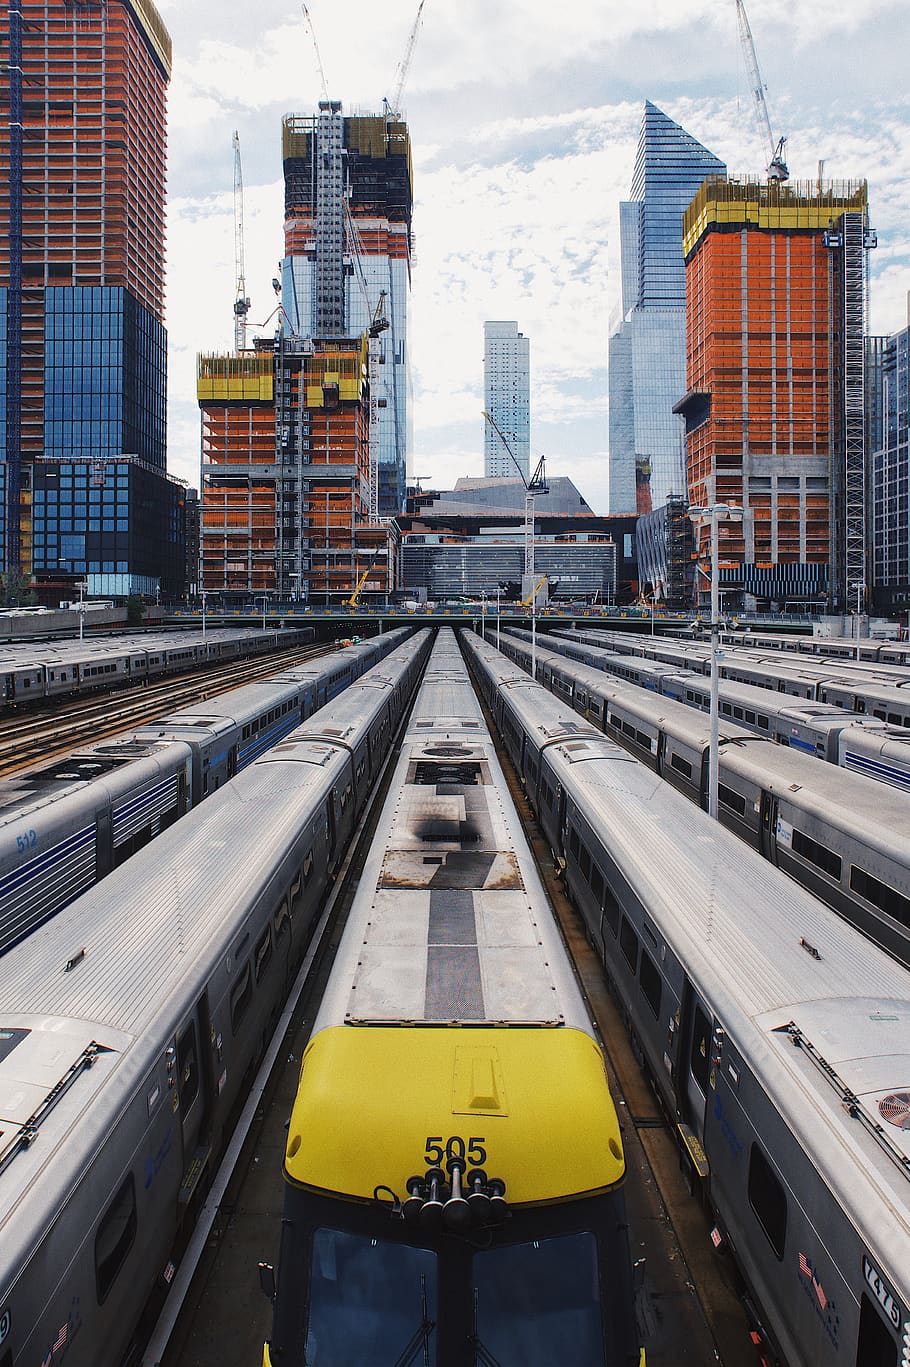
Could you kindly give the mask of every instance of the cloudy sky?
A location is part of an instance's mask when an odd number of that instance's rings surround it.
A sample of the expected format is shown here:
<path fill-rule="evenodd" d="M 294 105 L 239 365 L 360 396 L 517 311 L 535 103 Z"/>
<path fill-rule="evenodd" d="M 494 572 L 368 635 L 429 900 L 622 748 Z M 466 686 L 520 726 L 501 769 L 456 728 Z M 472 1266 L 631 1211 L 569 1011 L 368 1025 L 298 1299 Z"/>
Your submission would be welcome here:
<path fill-rule="evenodd" d="M 628 196 L 644 98 L 649 98 L 729 164 L 731 172 L 760 172 L 769 158 L 756 126 L 732 0 L 577 0 L 569 7 L 546 0 L 426 0 L 402 103 L 413 145 L 415 257 L 411 306 L 414 427 L 411 473 L 446 488 L 458 475 L 483 473 L 483 320 L 514 318 L 532 343 L 531 451 L 547 456 L 549 473 L 572 476 L 597 513 L 607 506 L 607 335 L 617 296 L 618 201 Z M 232 133 L 240 134 L 245 192 L 246 279 L 253 323 L 266 323 L 276 302 L 270 284 L 282 252 L 281 116 L 314 111 L 321 87 L 313 45 L 299 4 L 286 0 L 225 4 L 223 0 L 156 0 L 173 38 L 174 70 L 170 91 L 168 323 L 170 346 L 169 470 L 195 486 L 199 479 L 199 422 L 195 394 L 195 353 L 232 348 L 234 273 Z M 747 0 L 774 131 L 787 134 L 791 176 L 837 178 L 867 177 L 879 246 L 871 255 L 871 329 L 884 334 L 906 325 L 910 278 L 910 98 L 906 76 L 910 13 L 905 0 Z M 382 97 L 393 93 L 419 0 L 309 0 L 329 92 L 349 112 L 380 112 Z"/>

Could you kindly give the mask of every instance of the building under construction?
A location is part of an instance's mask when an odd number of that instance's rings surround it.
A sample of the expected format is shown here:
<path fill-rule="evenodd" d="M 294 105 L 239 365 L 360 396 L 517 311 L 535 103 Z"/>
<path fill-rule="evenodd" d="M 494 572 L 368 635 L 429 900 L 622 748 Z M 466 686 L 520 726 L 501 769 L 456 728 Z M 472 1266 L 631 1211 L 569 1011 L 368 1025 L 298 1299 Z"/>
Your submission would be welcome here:
<path fill-rule="evenodd" d="M 199 357 L 198 394 L 202 415 L 202 588 L 240 595 L 269 591 L 285 598 L 336 601 L 360 590 L 386 593 L 394 587 L 395 516 L 403 507 L 408 425 L 407 304 L 410 281 L 411 162 L 407 125 L 384 117 L 344 117 L 339 103 L 324 101 L 314 117 L 287 116 L 282 126 L 285 191 L 285 256 L 282 264 L 281 323 L 275 338 L 239 355 Z"/>
<path fill-rule="evenodd" d="M 739 181 L 710 176 L 695 196 L 682 221 L 687 291 L 687 394 L 675 409 L 685 417 L 689 503 L 702 506 L 721 501 L 744 507 L 742 524 L 720 523 L 721 587 L 759 601 L 818 601 L 826 596 L 836 611 L 866 592 L 863 360 L 867 249 L 875 242 L 867 223 L 867 190 L 865 181 L 805 183 Z M 706 523 L 697 538 L 698 590 L 703 597 L 709 592 L 710 533 Z"/>

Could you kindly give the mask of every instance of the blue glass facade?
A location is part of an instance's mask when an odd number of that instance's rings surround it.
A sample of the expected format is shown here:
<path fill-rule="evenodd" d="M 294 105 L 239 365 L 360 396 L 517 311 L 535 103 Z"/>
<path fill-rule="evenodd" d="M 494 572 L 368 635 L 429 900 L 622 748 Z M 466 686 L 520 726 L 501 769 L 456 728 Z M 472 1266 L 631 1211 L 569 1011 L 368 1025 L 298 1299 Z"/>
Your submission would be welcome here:
<path fill-rule="evenodd" d="M 872 551 L 874 600 L 877 607 L 887 611 L 906 611 L 910 606 L 910 326 L 893 336 L 883 349 L 884 391 L 884 446 L 872 456 L 872 491 L 873 525 Z"/>
<path fill-rule="evenodd" d="M 39 462 L 32 468 L 32 554 L 34 574 L 40 578 L 87 577 L 91 593 L 122 595 L 133 593 L 154 594 L 158 587 L 168 597 L 182 594 L 185 555 L 184 546 L 184 487 L 161 472 L 133 460 L 122 458 L 92 461 Z"/>
<path fill-rule="evenodd" d="M 45 293 L 45 391 L 44 458 L 54 460 L 98 459 L 125 454 L 133 455 L 157 469 L 165 469 L 166 375 L 166 332 L 163 326 L 122 287 L 49 287 Z"/>
<path fill-rule="evenodd" d="M 622 270 L 622 320 L 609 342 L 610 445 L 610 513 L 646 512 L 663 506 L 670 494 L 686 495 L 685 449 L 680 421 L 671 408 L 686 392 L 685 267 L 682 249 L 682 215 L 706 176 L 726 173 L 725 165 L 652 103 L 646 101 L 629 200 L 620 206 L 620 243 Z"/>

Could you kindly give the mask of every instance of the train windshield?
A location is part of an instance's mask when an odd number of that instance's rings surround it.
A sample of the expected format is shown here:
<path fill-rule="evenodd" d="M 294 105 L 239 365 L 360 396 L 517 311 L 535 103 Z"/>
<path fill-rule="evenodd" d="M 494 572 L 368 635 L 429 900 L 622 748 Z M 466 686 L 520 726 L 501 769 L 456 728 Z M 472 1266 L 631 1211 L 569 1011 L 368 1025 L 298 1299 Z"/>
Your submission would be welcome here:
<path fill-rule="evenodd" d="M 436 1362 L 437 1264 L 436 1254 L 424 1249 L 323 1227 L 313 1233 L 309 1314 L 305 1355 L 306 1367 L 349 1367 L 356 1363 L 420 1364 Z"/>
<path fill-rule="evenodd" d="M 475 1364 L 521 1363 L 523 1367 L 551 1367 L 555 1363 L 572 1361 L 573 1367 L 601 1367 L 605 1361 L 598 1270 L 597 1242 L 593 1233 L 582 1232 L 538 1241 L 499 1247 L 474 1255 L 473 1264 L 475 1311 Z"/>

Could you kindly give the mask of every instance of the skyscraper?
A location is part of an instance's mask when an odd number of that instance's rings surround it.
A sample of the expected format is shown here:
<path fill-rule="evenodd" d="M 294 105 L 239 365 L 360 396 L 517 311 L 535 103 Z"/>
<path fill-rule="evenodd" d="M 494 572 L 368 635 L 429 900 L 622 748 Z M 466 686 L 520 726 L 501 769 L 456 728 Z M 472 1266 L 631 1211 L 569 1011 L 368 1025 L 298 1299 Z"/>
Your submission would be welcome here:
<path fill-rule="evenodd" d="M 515 477 L 517 464 L 526 481 L 530 478 L 530 341 L 518 330 L 516 321 L 491 321 L 484 324 L 484 375 L 485 409 L 500 430 L 515 458 L 513 462 L 499 437 L 489 423 L 485 423 L 484 444 L 486 477 Z"/>
<path fill-rule="evenodd" d="M 866 182 L 763 183 L 714 177 L 699 189 L 683 220 L 687 280 L 687 393 L 677 406 L 686 422 L 689 500 L 693 505 L 727 501 L 745 508 L 742 525 L 721 524 L 721 585 L 761 600 L 815 600 L 826 592 L 835 611 L 865 596 L 864 316 L 865 312 L 865 252 L 875 241 L 867 226 Z M 708 527 L 699 533 L 698 560 L 707 575 Z"/>
<path fill-rule="evenodd" d="M 726 172 L 724 164 L 651 102 L 645 103 L 629 200 L 620 204 L 622 318 L 609 340 L 609 452 L 610 512 L 645 512 L 662 507 L 669 495 L 685 493 L 685 459 L 681 425 L 672 410 L 685 384 L 685 269 L 682 251 L 682 216 L 706 175 Z"/>
<path fill-rule="evenodd" d="M 1 76 L 8 125 L 0 142 L 0 313 L 6 322 L 1 410 L 5 422 L 5 567 L 51 581 L 63 576 L 86 578 L 94 592 L 128 593 L 176 590 L 183 578 L 183 554 L 177 528 L 184 491 L 166 475 L 166 335 L 163 323 L 165 219 L 166 94 L 171 62 L 170 38 L 151 0 L 109 0 L 104 4 L 26 0 L 5 8 L 9 61 Z"/>
<path fill-rule="evenodd" d="M 873 565 L 873 587 L 877 608 L 890 612 L 907 611 L 910 604 L 910 324 L 891 337 L 883 348 L 884 392 L 884 429 L 873 457 L 873 530 L 872 543 Z"/>

